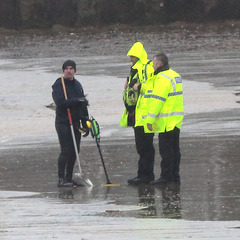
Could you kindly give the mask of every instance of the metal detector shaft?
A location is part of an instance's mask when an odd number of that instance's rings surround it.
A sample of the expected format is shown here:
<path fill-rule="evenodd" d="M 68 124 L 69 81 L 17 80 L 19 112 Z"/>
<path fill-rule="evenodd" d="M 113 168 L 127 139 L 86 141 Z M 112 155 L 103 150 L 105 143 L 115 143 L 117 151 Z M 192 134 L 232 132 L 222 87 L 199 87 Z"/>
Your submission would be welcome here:
<path fill-rule="evenodd" d="M 105 174 L 107 180 L 107 184 L 112 184 L 109 179 L 105 165 L 102 154 L 100 146 L 97 138 L 94 139 L 96 139 L 96 143 L 98 148 L 101 160 Z"/>

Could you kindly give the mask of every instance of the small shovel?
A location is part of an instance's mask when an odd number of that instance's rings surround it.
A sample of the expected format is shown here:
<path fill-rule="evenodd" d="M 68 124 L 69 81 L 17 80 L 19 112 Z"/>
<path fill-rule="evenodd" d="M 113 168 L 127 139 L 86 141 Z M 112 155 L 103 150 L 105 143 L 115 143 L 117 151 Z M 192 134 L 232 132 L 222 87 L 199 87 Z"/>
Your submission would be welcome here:
<path fill-rule="evenodd" d="M 72 137 L 75 151 L 76 155 L 76 158 L 79 169 L 79 173 L 75 173 L 73 177 L 73 181 L 76 185 L 83 186 L 89 186 L 89 187 L 93 186 L 92 182 L 88 179 L 83 176 L 82 170 L 81 168 L 79 156 L 76 142 L 74 130 L 72 122 L 71 113 L 69 108 L 67 108 L 68 118 L 69 120 Z M 67 96 L 66 89 L 63 77 L 61 77 L 61 80 L 63 88 L 65 98 L 67 101 Z"/>

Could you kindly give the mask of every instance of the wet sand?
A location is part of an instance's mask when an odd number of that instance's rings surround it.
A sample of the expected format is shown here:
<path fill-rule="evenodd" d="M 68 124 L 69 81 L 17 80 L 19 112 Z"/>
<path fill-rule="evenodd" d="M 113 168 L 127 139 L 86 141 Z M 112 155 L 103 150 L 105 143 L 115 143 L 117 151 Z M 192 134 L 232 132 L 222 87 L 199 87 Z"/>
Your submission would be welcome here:
<path fill-rule="evenodd" d="M 106 180 L 97 148 L 91 136 L 82 141 L 80 157 L 84 173 L 95 185 L 91 188 L 83 187 L 63 189 L 57 188 L 57 160 L 59 148 L 54 128 L 48 125 L 54 121 L 52 115 L 38 109 L 35 114 L 25 113 L 24 117 L 8 123 L 6 120 L 20 113 L 24 107 L 16 113 L 12 111 L 17 105 L 10 99 L 9 109 L 6 108 L 8 98 L 1 97 L 1 106 L 7 116 L 2 116 L 3 132 L 9 133 L 7 127 L 17 125 L 13 132 L 19 131 L 19 136 L 7 141 L 1 141 L 0 148 L 0 237 L 5 240 L 24 239 L 38 240 L 43 239 L 117 239 L 213 239 L 218 240 L 227 239 L 240 240 L 240 200 L 239 175 L 240 111 L 237 102 L 240 96 L 233 97 L 239 89 L 239 79 L 237 70 L 239 65 L 239 26 L 232 28 L 226 27 L 219 32 L 215 29 L 190 30 L 185 27 L 160 34 L 156 31 L 149 33 L 146 28 L 139 32 L 132 29 L 128 31 L 120 29 L 103 32 L 83 34 L 78 33 L 56 36 L 20 35 L 15 39 L 13 35 L 0 36 L 5 39 L 2 45 L 0 56 L 7 59 L 0 68 L 3 74 L 10 76 L 9 69 L 19 74 L 22 70 L 28 71 L 30 77 L 48 72 L 59 72 L 59 66 L 65 58 L 64 46 L 69 45 L 68 56 L 77 60 L 81 74 L 93 79 L 86 88 L 90 93 L 92 111 L 102 127 L 101 138 L 101 146 L 110 180 L 114 183 L 120 183 L 119 187 L 102 187 Z M 121 113 L 117 107 L 113 119 L 105 119 L 106 109 L 98 109 L 99 94 L 94 96 L 94 76 L 118 76 L 122 82 L 128 70 L 125 53 L 136 39 L 142 40 L 151 57 L 159 48 L 171 54 L 172 65 L 186 80 L 197 81 L 192 85 L 188 85 L 186 100 L 186 114 L 181 134 L 181 185 L 170 184 L 165 186 L 128 186 L 127 179 L 136 176 L 138 156 L 136 152 L 132 130 L 120 128 L 117 124 Z M 48 84 L 38 93 L 31 92 L 28 99 L 44 102 L 42 92 L 46 91 Z M 160 159 L 157 146 L 157 138 L 155 137 L 156 156 L 155 161 L 156 179 L 160 173 Z M 116 83 L 107 88 L 108 97 L 120 91 L 121 83 Z M 46 127 L 48 135 L 35 134 L 41 126 Z M 35 120 L 39 124 L 26 129 L 21 127 L 27 122 L 31 124 Z M 209 90 L 206 83 L 210 83 L 214 87 Z M 28 112 L 36 110 L 30 105 Z M 95 59 L 94 72 L 91 64 Z M 21 86 L 26 89 L 28 81 Z M 23 95 L 28 100 L 27 90 Z M 114 53 L 120 56 L 110 56 Z M 115 91 L 110 90 L 115 85 Z"/>
<path fill-rule="evenodd" d="M 108 239 L 140 239 L 145 236 L 149 239 L 166 239 L 239 239 L 240 235 L 239 174 L 240 162 L 238 161 L 240 136 L 201 137 L 181 137 L 182 158 L 181 169 L 181 185 L 173 184 L 162 186 L 143 185 L 139 186 L 129 186 L 126 181 L 136 175 L 137 156 L 133 139 L 102 140 L 101 147 L 111 183 L 119 183 L 119 187 L 101 187 L 106 181 L 97 148 L 93 140 L 83 141 L 81 152 L 82 167 L 86 177 L 93 181 L 94 187 L 57 188 L 56 160 L 59 152 L 58 144 L 54 142 L 19 146 L 15 148 L 5 146 L 0 152 L 1 160 L 1 166 L 0 181 L 1 185 L 0 198 L 1 218 L 0 231 L 3 239 L 64 239 L 68 236 L 72 239 L 95 239 L 101 237 Z M 158 177 L 160 168 L 159 164 L 160 160 L 156 150 L 155 169 L 156 177 Z M 155 145 L 157 151 L 157 140 L 155 137 Z"/>
<path fill-rule="evenodd" d="M 179 210 L 175 218 L 182 218 L 186 220 L 199 220 L 203 221 L 210 220 L 239 220 L 240 212 L 239 200 L 240 190 L 238 184 L 239 176 L 238 171 L 240 164 L 238 160 L 240 136 L 224 136 L 222 137 L 181 137 L 181 144 L 182 159 L 181 166 L 181 186 L 168 186 L 164 188 L 145 185 L 138 187 L 127 186 L 127 178 L 135 177 L 136 173 L 138 156 L 135 147 L 133 139 L 125 140 L 121 139 L 112 141 L 108 140 L 102 141 L 101 145 L 102 151 L 110 179 L 114 183 L 119 183 L 120 187 L 105 188 L 100 185 L 106 183 L 106 181 L 97 148 L 94 143 L 94 140 L 82 142 L 81 157 L 83 170 L 86 176 L 93 182 L 94 186 L 88 193 L 89 197 L 82 195 L 86 189 L 77 188 L 70 191 L 73 195 L 71 202 L 82 203 L 90 203 L 93 199 L 100 200 L 108 199 L 109 202 L 114 202 L 121 205 L 135 205 L 140 201 L 145 202 L 154 207 L 159 208 L 159 212 L 153 213 L 153 216 L 161 218 L 162 211 L 162 207 L 159 203 L 168 199 L 171 208 L 171 201 L 177 205 L 175 210 Z M 2 168 L 0 177 L 1 185 L 1 190 L 6 191 L 33 192 L 37 192 L 44 197 L 55 199 L 59 198 L 62 190 L 56 187 L 57 180 L 56 161 L 59 150 L 58 144 L 54 143 L 49 143 L 39 145 L 23 146 L 19 148 L 1 150 Z M 156 151 L 155 166 L 156 179 L 160 173 L 160 159 L 157 144 L 157 139 L 155 136 L 155 147 Z M 130 216 L 137 213 L 129 213 Z M 174 200 L 174 193 L 177 200 Z"/>

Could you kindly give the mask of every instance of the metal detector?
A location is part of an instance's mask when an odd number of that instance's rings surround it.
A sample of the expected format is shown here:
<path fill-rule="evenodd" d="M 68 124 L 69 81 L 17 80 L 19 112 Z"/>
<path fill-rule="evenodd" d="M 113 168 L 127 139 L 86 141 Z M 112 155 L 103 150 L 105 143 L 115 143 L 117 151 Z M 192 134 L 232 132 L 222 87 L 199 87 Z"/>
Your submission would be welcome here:
<path fill-rule="evenodd" d="M 113 184 L 109 179 L 106 167 L 104 161 L 100 146 L 100 128 L 98 123 L 92 116 L 91 119 L 88 121 L 87 122 L 88 127 L 90 128 L 91 136 L 95 139 L 99 152 L 101 160 L 103 167 L 107 182 L 106 184 L 102 184 L 102 186 L 120 186 L 120 184 Z"/>

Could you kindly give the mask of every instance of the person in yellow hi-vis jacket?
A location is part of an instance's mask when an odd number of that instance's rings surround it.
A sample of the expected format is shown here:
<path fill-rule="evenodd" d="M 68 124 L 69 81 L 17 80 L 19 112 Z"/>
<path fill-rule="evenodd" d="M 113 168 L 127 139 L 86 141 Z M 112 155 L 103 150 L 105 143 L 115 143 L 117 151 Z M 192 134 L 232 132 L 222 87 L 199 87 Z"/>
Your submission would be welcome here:
<path fill-rule="evenodd" d="M 162 184 L 172 182 L 180 183 L 179 167 L 180 165 L 181 156 L 179 144 L 180 130 L 184 116 L 183 107 L 183 99 L 182 78 L 178 73 L 169 68 L 168 57 L 162 53 L 161 54 L 155 55 L 153 59 L 154 75 L 152 81 L 152 89 L 148 89 L 144 97 L 144 101 L 147 114 L 146 115 L 142 114 L 142 118 L 145 120 L 144 127 L 145 133 L 159 133 L 158 137 L 159 141 L 159 151 L 162 159 L 161 164 L 161 171 L 160 178 L 150 183 L 151 184 Z"/>
<path fill-rule="evenodd" d="M 142 183 L 148 183 L 154 180 L 154 176 L 153 169 L 154 162 L 155 150 L 153 146 L 153 138 L 154 134 L 148 134 L 144 133 L 143 122 L 137 113 L 137 109 L 141 109 L 141 103 L 143 99 L 145 91 L 144 87 L 149 77 L 153 74 L 154 70 L 152 65 L 152 61 L 148 61 L 147 54 L 141 42 L 136 42 L 131 48 L 127 54 L 130 58 L 132 64 L 129 77 L 128 77 L 124 87 L 124 93 L 123 97 L 125 108 L 120 121 L 120 126 L 127 127 L 134 127 L 134 131 L 136 147 L 139 156 L 137 177 L 128 180 L 128 184 L 135 185 Z"/>

